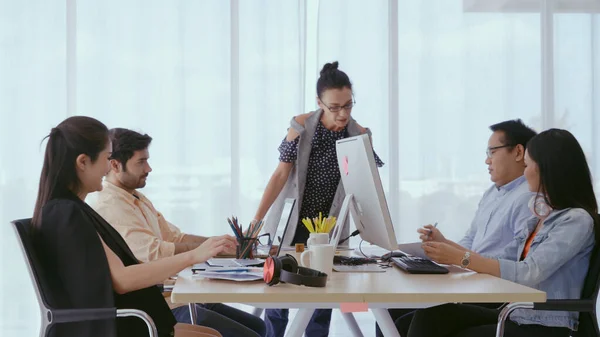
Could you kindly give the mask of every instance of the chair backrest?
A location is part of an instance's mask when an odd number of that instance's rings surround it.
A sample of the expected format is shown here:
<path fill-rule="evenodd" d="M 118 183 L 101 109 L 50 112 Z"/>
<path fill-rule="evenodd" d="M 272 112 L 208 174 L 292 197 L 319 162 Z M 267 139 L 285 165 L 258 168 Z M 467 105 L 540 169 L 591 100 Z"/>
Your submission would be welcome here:
<path fill-rule="evenodd" d="M 39 260 L 36 255 L 32 238 L 32 225 L 30 217 L 29 219 L 16 220 L 11 223 L 14 229 L 32 282 L 34 286 L 38 303 L 42 312 L 42 320 L 49 320 L 48 313 L 52 310 L 48 304 L 48 295 L 46 291 L 47 287 L 44 283 L 43 270 Z"/>
<path fill-rule="evenodd" d="M 600 336 L 600 329 L 598 325 L 600 310 L 600 302 L 598 297 L 600 293 L 600 243 L 597 242 L 592 252 L 588 272 L 585 280 L 581 298 L 591 300 L 593 301 L 596 309 L 595 312 L 589 313 L 580 313 L 579 322 L 579 328 L 576 334 L 572 335 L 575 337 Z M 600 220 L 600 213 L 598 218 Z"/>

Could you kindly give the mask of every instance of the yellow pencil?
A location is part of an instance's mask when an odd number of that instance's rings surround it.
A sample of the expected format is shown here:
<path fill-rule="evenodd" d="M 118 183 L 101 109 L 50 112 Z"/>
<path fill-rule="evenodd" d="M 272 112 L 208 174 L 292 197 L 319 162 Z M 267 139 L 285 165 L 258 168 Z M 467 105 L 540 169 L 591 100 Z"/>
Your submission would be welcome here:
<path fill-rule="evenodd" d="M 302 221 L 305 226 L 309 231 L 310 233 L 314 233 L 315 231 L 315 230 L 311 222 L 310 218 L 304 218 L 306 219 L 302 219 Z"/>

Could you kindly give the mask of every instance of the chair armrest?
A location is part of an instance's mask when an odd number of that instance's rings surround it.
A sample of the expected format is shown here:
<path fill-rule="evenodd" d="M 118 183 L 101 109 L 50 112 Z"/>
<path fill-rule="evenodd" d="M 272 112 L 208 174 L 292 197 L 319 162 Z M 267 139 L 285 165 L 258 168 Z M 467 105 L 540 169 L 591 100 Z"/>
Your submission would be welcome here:
<path fill-rule="evenodd" d="M 505 323 L 511 312 L 517 309 L 527 309 L 540 310 L 561 311 L 586 312 L 592 312 L 595 310 L 595 306 L 592 300 L 565 300 L 548 300 L 544 303 L 518 302 L 511 303 L 502 309 L 499 315 L 496 333 L 496 337 L 504 337 L 504 329 Z"/>
<path fill-rule="evenodd" d="M 109 319 L 114 319 L 120 317 L 137 317 L 141 319 L 146 323 L 150 337 L 157 337 L 158 335 L 155 324 L 150 316 L 143 311 L 135 309 L 118 309 L 114 308 L 97 308 L 75 309 L 58 309 L 48 313 L 48 319 L 52 324 L 98 320 Z"/>
<path fill-rule="evenodd" d="M 563 300 L 547 300 L 547 302 L 541 303 L 533 303 L 533 309 L 536 310 L 561 311 L 578 312 L 591 312 L 595 310 L 594 304 L 592 300 L 574 300 L 567 299 Z"/>
<path fill-rule="evenodd" d="M 508 318 L 511 312 L 517 309 L 533 309 L 534 303 L 530 302 L 515 302 L 507 304 L 504 308 L 502 308 L 498 316 L 498 321 L 496 333 L 496 337 L 504 337 L 504 332 L 505 322 Z"/>
<path fill-rule="evenodd" d="M 113 307 L 111 308 L 97 308 L 75 309 L 61 309 L 53 310 L 52 313 L 48 312 L 49 317 L 48 318 L 51 322 L 56 323 L 63 323 L 76 322 L 97 320 L 112 319 L 117 318 L 117 309 Z"/>
<path fill-rule="evenodd" d="M 116 312 L 116 317 L 135 317 L 139 318 L 144 321 L 148 329 L 148 333 L 149 337 L 158 337 L 157 329 L 154 323 L 152 318 L 145 312 L 137 309 L 117 309 Z"/>

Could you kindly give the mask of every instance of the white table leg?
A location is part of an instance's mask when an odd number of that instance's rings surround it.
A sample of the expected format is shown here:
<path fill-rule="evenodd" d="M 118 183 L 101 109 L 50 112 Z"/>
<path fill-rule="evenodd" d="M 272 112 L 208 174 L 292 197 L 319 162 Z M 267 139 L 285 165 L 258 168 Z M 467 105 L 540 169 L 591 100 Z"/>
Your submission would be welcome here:
<path fill-rule="evenodd" d="M 189 303 L 188 306 L 190 314 L 190 320 L 192 325 L 195 325 L 197 321 L 196 308 L 196 307 L 195 303 Z"/>
<path fill-rule="evenodd" d="M 364 337 L 356 320 L 352 313 L 341 313 L 348 326 L 349 327 L 353 337 Z"/>
<path fill-rule="evenodd" d="M 264 310 L 265 309 L 254 307 L 253 311 L 252 312 L 253 315 L 257 317 L 260 317 L 262 314 Z"/>
<path fill-rule="evenodd" d="M 389 337 L 400 337 L 399 333 L 390 315 L 388 310 L 384 308 L 373 308 L 369 310 L 371 310 L 384 336 Z"/>
<path fill-rule="evenodd" d="M 290 327 L 286 332 L 285 337 L 302 337 L 315 310 L 315 308 L 303 308 L 299 309 Z"/>

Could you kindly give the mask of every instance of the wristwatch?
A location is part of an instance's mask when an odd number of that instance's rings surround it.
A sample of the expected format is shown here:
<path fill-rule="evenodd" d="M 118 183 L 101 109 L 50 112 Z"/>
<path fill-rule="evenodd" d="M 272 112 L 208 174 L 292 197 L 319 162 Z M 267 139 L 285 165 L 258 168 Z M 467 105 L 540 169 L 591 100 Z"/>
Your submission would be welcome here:
<path fill-rule="evenodd" d="M 461 261 L 461 267 L 463 268 L 467 268 L 469 265 L 471 261 L 470 260 L 470 255 L 471 255 L 469 251 L 466 251 Z"/>

